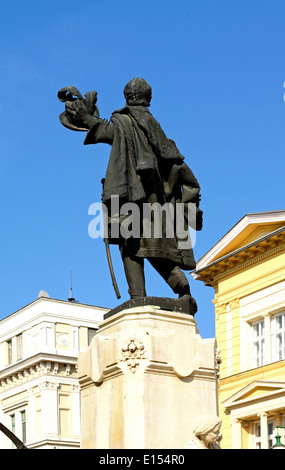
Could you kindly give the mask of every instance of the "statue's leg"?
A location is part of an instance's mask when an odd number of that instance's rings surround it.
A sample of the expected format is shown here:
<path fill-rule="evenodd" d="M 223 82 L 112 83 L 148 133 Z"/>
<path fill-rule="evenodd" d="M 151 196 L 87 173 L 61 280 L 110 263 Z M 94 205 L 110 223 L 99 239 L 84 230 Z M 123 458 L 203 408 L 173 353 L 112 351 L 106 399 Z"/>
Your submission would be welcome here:
<path fill-rule="evenodd" d="M 180 298 L 183 302 L 186 300 L 189 306 L 189 313 L 194 316 L 197 311 L 197 304 L 194 298 L 191 296 L 189 283 L 185 275 L 182 270 L 178 266 L 171 262 L 165 259 L 149 258 L 151 264 L 164 279 L 172 289 L 175 293 L 179 295 L 178 303 Z"/>
<path fill-rule="evenodd" d="M 186 295 L 190 295 L 190 288 L 189 283 L 183 271 L 176 265 L 168 260 L 156 258 L 149 258 L 148 260 L 152 265 L 168 284 L 177 295 L 178 293 L 179 297 Z"/>
<path fill-rule="evenodd" d="M 131 298 L 145 297 L 146 295 L 145 285 L 144 266 L 144 259 L 142 258 L 130 256 L 125 249 L 121 249 L 121 254 L 124 266 L 124 269 L 129 289 L 128 290 Z"/>

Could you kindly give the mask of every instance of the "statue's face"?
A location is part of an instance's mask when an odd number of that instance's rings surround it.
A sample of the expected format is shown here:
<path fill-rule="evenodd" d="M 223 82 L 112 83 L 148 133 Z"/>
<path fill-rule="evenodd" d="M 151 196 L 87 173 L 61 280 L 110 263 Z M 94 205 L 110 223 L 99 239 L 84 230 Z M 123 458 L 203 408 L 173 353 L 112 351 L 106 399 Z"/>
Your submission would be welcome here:
<path fill-rule="evenodd" d="M 214 444 L 217 442 L 218 442 L 221 440 L 221 436 L 220 431 L 221 425 L 219 422 L 216 427 L 205 436 L 205 442 L 207 446 Z"/>

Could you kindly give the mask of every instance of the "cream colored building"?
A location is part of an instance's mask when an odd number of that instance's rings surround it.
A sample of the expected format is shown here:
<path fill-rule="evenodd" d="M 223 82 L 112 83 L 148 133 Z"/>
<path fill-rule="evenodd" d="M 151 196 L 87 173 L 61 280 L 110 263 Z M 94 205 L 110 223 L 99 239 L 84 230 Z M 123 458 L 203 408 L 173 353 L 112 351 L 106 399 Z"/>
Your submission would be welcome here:
<path fill-rule="evenodd" d="M 73 302 L 51 299 L 42 291 L 39 298 L 30 304 L 0 321 L 0 422 L 15 433 L 17 437 L 24 441 L 27 448 L 80 448 L 80 394 L 77 370 L 78 354 L 86 349 L 108 309 Z M 0 448 L 7 449 L 13 447 L 12 442 L 0 431 Z"/>
<path fill-rule="evenodd" d="M 198 263 L 193 276 L 197 279 L 214 288 L 215 294 L 214 302 L 215 306 L 216 338 L 221 357 L 219 385 L 219 414 L 222 420 L 222 448 L 270 448 L 275 442 L 276 426 L 285 426 L 285 210 L 260 213 L 248 214 L 233 227 Z"/>

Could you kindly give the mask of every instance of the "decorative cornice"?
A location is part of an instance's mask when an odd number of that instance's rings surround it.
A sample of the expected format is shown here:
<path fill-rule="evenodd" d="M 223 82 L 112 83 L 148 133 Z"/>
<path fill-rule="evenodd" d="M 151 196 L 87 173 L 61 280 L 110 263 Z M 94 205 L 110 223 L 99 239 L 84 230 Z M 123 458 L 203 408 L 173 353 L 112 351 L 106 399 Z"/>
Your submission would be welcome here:
<path fill-rule="evenodd" d="M 23 370 L 29 368 L 35 368 L 39 363 L 44 362 L 48 362 L 53 366 L 51 367 L 56 367 L 56 364 L 71 364 L 76 365 L 78 361 L 78 357 L 74 356 L 70 356 L 60 355 L 42 352 L 43 353 L 38 353 L 32 356 L 27 357 L 20 360 L 11 364 L 0 370 L 0 380 L 6 376 L 21 372 Z"/>
<path fill-rule="evenodd" d="M 10 413 L 15 410 L 17 409 L 26 407 L 28 404 L 28 400 L 26 399 L 22 400 L 22 401 L 10 404 L 7 406 L 3 406 L 3 403 L 2 406 L 2 411 L 5 413 Z"/>
<path fill-rule="evenodd" d="M 22 364 L 22 369 L 15 371 L 10 369 L 5 372 L 7 372 L 4 376 L 2 371 L 0 382 L 0 393 L 9 389 L 14 388 L 18 386 L 26 383 L 27 384 L 33 380 L 44 376 L 53 377 L 51 376 L 63 377 L 70 376 L 72 373 L 77 379 L 77 364 L 73 363 L 67 362 L 62 363 L 50 360 L 41 360 L 32 366 Z"/>
<path fill-rule="evenodd" d="M 276 233 L 269 237 L 255 242 L 225 256 L 204 267 L 198 271 L 194 271 L 193 275 L 196 279 L 201 280 L 207 285 L 212 286 L 216 285 L 219 281 L 221 279 L 236 272 L 245 268 L 250 265 L 259 261 L 266 257 L 270 256 L 284 250 L 285 246 L 285 232 L 284 228 L 282 232 Z"/>

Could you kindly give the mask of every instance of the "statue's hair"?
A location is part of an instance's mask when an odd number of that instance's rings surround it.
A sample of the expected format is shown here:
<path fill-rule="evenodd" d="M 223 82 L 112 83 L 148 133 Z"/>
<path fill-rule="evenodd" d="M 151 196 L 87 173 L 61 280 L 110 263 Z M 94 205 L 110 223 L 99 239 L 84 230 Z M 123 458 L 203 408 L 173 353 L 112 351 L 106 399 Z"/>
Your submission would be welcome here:
<path fill-rule="evenodd" d="M 221 419 L 215 415 L 204 415 L 201 420 L 199 424 L 196 427 L 194 431 L 195 436 L 198 437 L 203 436 L 214 430 L 214 429 L 217 425 L 221 424 Z"/>
<path fill-rule="evenodd" d="M 150 106 L 150 102 L 152 97 L 152 89 L 150 85 L 142 78 L 137 77 L 130 80 L 127 84 L 124 89 L 124 95 L 126 99 L 127 105 L 137 105 Z"/>

